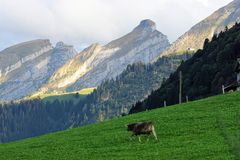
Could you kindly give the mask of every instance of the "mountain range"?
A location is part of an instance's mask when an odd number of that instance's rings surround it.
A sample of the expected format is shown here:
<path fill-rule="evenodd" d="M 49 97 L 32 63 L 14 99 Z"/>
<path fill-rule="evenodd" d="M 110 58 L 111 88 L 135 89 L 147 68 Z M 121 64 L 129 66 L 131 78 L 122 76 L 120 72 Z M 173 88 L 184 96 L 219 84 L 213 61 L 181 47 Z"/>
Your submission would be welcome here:
<path fill-rule="evenodd" d="M 57 43 L 55 47 L 52 46 L 49 40 L 36 40 L 19 44 L 8 48 L 0 52 L 0 59 L 2 62 L 0 63 L 1 79 L 0 87 L 1 91 L 0 96 L 0 100 L 10 100 L 19 99 L 32 94 L 40 94 L 48 92 L 61 92 L 78 90 L 89 87 L 96 87 L 106 80 L 114 78 L 118 75 L 130 64 L 138 62 L 148 63 L 155 58 L 170 45 L 166 36 L 160 32 L 156 30 L 156 24 L 150 20 L 143 20 L 133 31 L 126 35 L 103 46 L 97 44 L 93 44 L 78 54 L 73 47 L 66 45 L 62 42 Z"/>
<path fill-rule="evenodd" d="M 42 89 L 43 92 L 50 91 L 59 91 L 63 90 L 72 91 L 79 90 L 85 88 L 97 87 L 104 81 L 111 79 L 115 79 L 128 65 L 138 62 L 148 63 L 158 56 L 164 50 L 170 45 L 167 37 L 160 32 L 156 30 L 156 25 L 153 21 L 149 20 L 143 20 L 132 32 L 103 46 L 99 44 L 94 44 L 90 46 L 83 51 L 76 55 L 76 56 L 55 72 L 46 85 Z"/>
<path fill-rule="evenodd" d="M 36 93 L 36 95 L 48 92 L 59 92 L 74 91 L 90 87 L 97 87 L 103 82 L 110 79 L 115 78 L 130 64 L 138 62 L 143 62 L 146 64 L 152 61 L 156 61 L 159 57 L 180 54 L 189 51 L 195 51 L 202 48 L 204 40 L 207 38 L 211 39 L 212 36 L 221 32 L 226 26 L 230 27 L 240 20 L 240 0 L 235 0 L 226 6 L 221 8 L 205 19 L 197 24 L 170 45 L 166 36 L 160 32 L 156 30 L 156 24 L 152 21 L 148 19 L 143 21 L 128 34 L 118 39 L 112 41 L 105 45 L 93 44 L 78 54 L 73 46 L 67 45 L 62 42 L 57 43 L 54 48 L 49 40 L 35 40 L 18 44 L 8 48 L 0 52 L 0 100 L 13 100 L 22 98 Z"/>

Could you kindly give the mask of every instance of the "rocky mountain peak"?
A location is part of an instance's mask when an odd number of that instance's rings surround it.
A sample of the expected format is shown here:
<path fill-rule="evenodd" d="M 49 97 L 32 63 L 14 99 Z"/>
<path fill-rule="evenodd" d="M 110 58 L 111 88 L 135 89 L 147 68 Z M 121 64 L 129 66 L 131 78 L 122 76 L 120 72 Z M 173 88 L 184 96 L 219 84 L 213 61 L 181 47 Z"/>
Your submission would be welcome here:
<path fill-rule="evenodd" d="M 166 36 L 160 32 L 156 30 L 156 24 L 152 21 L 147 19 L 140 22 L 140 24 L 131 32 L 102 46 L 97 43 L 93 44 L 78 54 L 71 60 L 69 61 L 62 67 L 51 77 L 49 82 L 47 86 L 48 91 L 63 91 L 61 90 L 72 91 L 79 90 L 83 88 L 87 88 L 96 87 L 106 80 L 116 78 L 129 64 L 138 63 L 136 62 L 148 63 L 156 57 L 160 55 L 162 51 L 166 49 L 169 45 L 169 42 Z"/>
<path fill-rule="evenodd" d="M 42 47 L 43 51 L 35 53 L 33 53 L 34 58 L 30 57 L 29 63 L 24 65 L 18 63 L 9 69 L 7 71 L 16 70 L 12 75 L 6 83 L 0 86 L 1 90 L 0 99 L 10 100 L 14 99 L 18 99 L 24 96 L 32 94 L 38 95 L 40 93 L 56 91 L 68 91 L 79 90 L 83 88 L 90 88 L 91 86 L 95 87 L 99 85 L 104 81 L 108 79 L 114 79 L 130 64 L 138 62 L 148 63 L 156 57 L 169 46 L 169 42 L 166 36 L 160 32 L 156 30 L 156 24 L 150 20 L 143 20 L 133 31 L 125 35 L 102 46 L 97 43 L 93 44 L 79 53 L 76 52 L 73 46 L 68 45 L 62 42 L 58 42 L 54 48 L 51 46 L 46 49 L 46 47 Z M 12 84 L 13 80 L 21 83 Z M 31 48 L 36 48 L 37 46 L 30 45 Z M 33 51 L 25 48 L 28 52 Z M 13 91 L 10 95 L 9 90 Z M 5 74 L 5 70 L 1 73 Z"/>
<path fill-rule="evenodd" d="M 149 19 L 145 19 L 147 20 L 142 20 L 140 23 L 134 30 L 138 30 L 151 31 L 155 31 L 156 29 L 156 23 L 153 21 Z"/>
<path fill-rule="evenodd" d="M 61 41 L 56 43 L 56 48 L 59 48 L 64 46 L 65 45 L 64 42 Z"/>
<path fill-rule="evenodd" d="M 77 53 L 73 46 L 65 44 L 62 42 L 58 42 L 55 47 L 52 46 L 49 40 L 43 39 L 39 39 L 21 43 L 10 47 L 0 52 L 0 86 L 1 90 L 0 95 L 0 100 L 10 100 L 19 99 L 35 92 L 44 85 L 44 84 L 53 74 L 57 70 L 69 60 L 73 58 Z"/>
<path fill-rule="evenodd" d="M 64 48 L 75 48 L 71 45 L 65 44 L 64 42 L 60 41 L 61 42 L 57 42 L 55 48 L 59 49 Z"/>

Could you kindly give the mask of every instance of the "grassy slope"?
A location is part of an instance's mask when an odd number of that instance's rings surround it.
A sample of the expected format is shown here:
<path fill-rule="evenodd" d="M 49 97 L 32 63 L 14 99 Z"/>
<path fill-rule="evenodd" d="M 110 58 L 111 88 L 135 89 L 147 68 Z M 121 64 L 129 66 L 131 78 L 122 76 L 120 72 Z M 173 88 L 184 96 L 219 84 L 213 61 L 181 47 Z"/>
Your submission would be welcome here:
<path fill-rule="evenodd" d="M 87 89 L 83 89 L 79 91 L 74 92 L 60 93 L 59 94 L 57 93 L 44 94 L 37 96 L 30 97 L 30 99 L 32 99 L 38 97 L 42 99 L 44 99 L 42 100 L 46 102 L 48 101 L 52 102 L 57 99 L 60 101 L 67 101 L 72 100 L 75 104 L 84 98 L 85 98 L 85 96 L 91 93 L 92 93 L 95 88 L 85 88 Z M 79 93 L 79 97 L 77 99 L 76 94 L 77 93 Z"/>
<path fill-rule="evenodd" d="M 73 129 L 44 136 L 0 145 L 0 159 L 90 159 L 167 159 L 195 159 L 225 159 L 230 159 L 239 158 L 240 146 L 240 93 L 227 94 L 229 95 L 213 97 L 206 99 L 185 104 L 154 110 L 133 115 L 100 123 L 79 128 Z M 141 144 L 136 138 L 130 139 L 130 134 L 126 130 L 125 125 L 129 123 L 143 120 L 150 120 L 154 121 L 159 141 L 155 141 L 152 137 L 148 143 L 144 137 Z"/>

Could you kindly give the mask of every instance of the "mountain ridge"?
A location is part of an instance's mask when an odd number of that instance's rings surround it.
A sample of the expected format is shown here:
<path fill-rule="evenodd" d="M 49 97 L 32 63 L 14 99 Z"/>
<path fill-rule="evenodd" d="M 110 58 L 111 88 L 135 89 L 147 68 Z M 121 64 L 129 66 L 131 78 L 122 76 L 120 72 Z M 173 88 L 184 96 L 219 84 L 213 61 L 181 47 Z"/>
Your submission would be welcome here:
<path fill-rule="evenodd" d="M 240 22 L 240 0 L 234 0 L 225 6 L 219 9 L 209 16 L 195 25 L 181 36 L 174 42 L 171 45 L 162 55 L 162 56 L 166 56 L 172 54 L 181 54 L 182 52 L 191 51 L 197 51 L 198 49 L 202 49 L 204 41 L 207 37 L 210 41 L 214 34 L 218 34 L 222 31 L 224 31 L 227 25 L 230 29 L 235 23 L 236 22 Z"/>
<path fill-rule="evenodd" d="M 88 47 L 81 52 L 77 55 L 60 69 L 51 77 L 49 83 L 40 90 L 45 91 L 60 91 L 60 92 L 65 90 L 70 91 L 78 90 L 84 88 L 88 88 L 95 87 L 101 84 L 105 80 L 114 78 L 122 72 L 127 66 L 129 64 L 142 61 L 142 62 L 146 63 L 150 62 L 153 58 L 157 57 L 169 44 L 166 36 L 160 32 L 156 30 L 156 23 L 148 19 L 140 22 L 140 24 L 136 27 L 129 33 L 117 39 L 110 42 L 103 46 L 96 43 Z"/>
<path fill-rule="evenodd" d="M 54 48 L 48 39 L 39 39 L 21 43 L 8 48 L 0 52 L 0 61 L 5 62 L 0 64 L 0 90 L 1 88 L 0 96 L 0 100 L 10 100 L 19 99 L 24 97 L 33 93 L 37 90 L 44 84 L 51 74 L 55 72 L 57 68 L 64 64 L 70 59 L 77 53 L 73 48 L 73 46 L 66 45 L 62 42 L 57 43 Z"/>

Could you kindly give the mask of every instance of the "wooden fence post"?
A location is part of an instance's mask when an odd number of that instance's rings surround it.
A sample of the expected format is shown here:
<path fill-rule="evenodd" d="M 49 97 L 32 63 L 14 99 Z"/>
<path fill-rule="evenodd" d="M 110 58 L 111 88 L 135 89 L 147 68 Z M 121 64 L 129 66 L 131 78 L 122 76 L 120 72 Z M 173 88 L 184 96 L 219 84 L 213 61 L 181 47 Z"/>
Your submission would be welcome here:
<path fill-rule="evenodd" d="M 225 94 L 225 88 L 223 84 L 222 87 L 222 93 Z"/>

